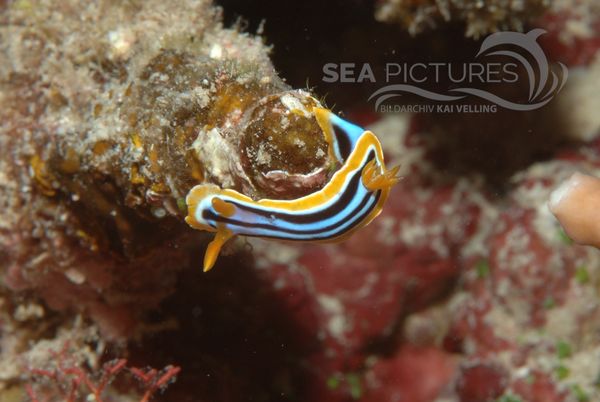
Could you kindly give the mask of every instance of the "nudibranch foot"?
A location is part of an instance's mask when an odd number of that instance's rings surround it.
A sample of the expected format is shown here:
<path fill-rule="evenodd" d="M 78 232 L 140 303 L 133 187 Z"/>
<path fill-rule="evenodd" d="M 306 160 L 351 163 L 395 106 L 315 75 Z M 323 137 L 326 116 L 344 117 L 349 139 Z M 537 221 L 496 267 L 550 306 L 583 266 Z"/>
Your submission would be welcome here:
<path fill-rule="evenodd" d="M 386 169 L 380 142 L 374 134 L 342 119 L 326 109 L 316 107 L 312 110 L 329 144 L 331 155 L 343 164 L 320 190 L 296 199 L 261 199 L 257 201 L 232 189 L 222 189 L 212 184 L 200 184 L 191 189 L 186 199 L 189 211 L 185 221 L 195 228 L 217 233 L 207 249 L 204 261 L 204 272 L 212 268 L 223 245 L 235 235 L 258 237 L 287 241 L 318 242 L 334 242 L 346 239 L 357 230 L 367 225 L 379 215 L 393 185 L 397 183 L 399 167 Z"/>

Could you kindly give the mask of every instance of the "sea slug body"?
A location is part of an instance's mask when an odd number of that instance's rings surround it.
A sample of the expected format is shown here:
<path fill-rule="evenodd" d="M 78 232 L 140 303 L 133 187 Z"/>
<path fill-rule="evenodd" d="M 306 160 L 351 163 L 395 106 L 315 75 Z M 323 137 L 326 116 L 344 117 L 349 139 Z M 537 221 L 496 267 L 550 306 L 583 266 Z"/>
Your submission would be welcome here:
<path fill-rule="evenodd" d="M 398 167 L 386 170 L 381 145 L 373 133 L 342 119 L 326 109 L 315 107 L 313 112 L 329 144 L 329 151 L 333 157 L 343 163 L 340 169 L 332 176 L 330 181 L 320 190 L 300 198 L 288 200 L 264 199 L 256 201 L 232 189 L 223 189 L 213 184 L 201 184 L 192 188 L 185 199 L 188 207 L 187 223 L 195 229 L 217 232 L 215 238 L 208 246 L 204 260 L 204 272 L 212 268 L 224 243 L 236 235 L 259 237 L 287 241 L 320 242 L 333 242 L 343 240 L 372 221 L 381 211 L 391 188 L 398 180 Z"/>

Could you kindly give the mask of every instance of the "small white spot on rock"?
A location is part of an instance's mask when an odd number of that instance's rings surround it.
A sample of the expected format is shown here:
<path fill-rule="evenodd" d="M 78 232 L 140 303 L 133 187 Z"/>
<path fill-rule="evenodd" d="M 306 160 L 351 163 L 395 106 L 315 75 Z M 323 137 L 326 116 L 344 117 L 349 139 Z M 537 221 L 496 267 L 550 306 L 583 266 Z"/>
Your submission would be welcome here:
<path fill-rule="evenodd" d="M 217 44 L 213 45 L 210 51 L 209 56 L 214 59 L 221 59 L 222 57 L 223 51 L 221 46 Z"/>
<path fill-rule="evenodd" d="M 27 321 L 33 319 L 38 319 L 44 317 L 44 311 L 43 307 L 39 305 L 34 303 L 29 303 L 31 304 L 26 304 L 20 305 L 15 309 L 14 316 L 15 320 L 22 322 Z"/>
<path fill-rule="evenodd" d="M 160 207 L 158 208 L 154 208 L 152 211 L 152 213 L 155 217 L 160 218 L 164 218 L 166 215 L 166 211 L 164 208 L 160 208 Z"/>
<path fill-rule="evenodd" d="M 129 31 L 122 29 L 116 30 L 108 32 L 108 40 L 111 46 L 111 52 L 113 56 L 121 58 L 127 56 L 133 42 L 133 35 Z"/>
<path fill-rule="evenodd" d="M 69 268 L 65 273 L 65 276 L 73 283 L 80 285 L 84 283 L 86 279 L 85 275 L 79 271 L 73 268 Z"/>

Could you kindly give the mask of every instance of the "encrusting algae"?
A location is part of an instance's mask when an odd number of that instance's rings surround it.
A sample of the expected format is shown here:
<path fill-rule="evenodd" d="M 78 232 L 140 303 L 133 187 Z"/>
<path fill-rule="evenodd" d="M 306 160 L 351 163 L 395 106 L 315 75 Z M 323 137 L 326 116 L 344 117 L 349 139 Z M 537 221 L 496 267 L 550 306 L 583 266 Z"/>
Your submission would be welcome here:
<path fill-rule="evenodd" d="M 37 168 L 36 182 L 48 193 L 47 175 L 55 176 L 59 187 L 51 190 L 78 197 L 71 205 L 76 212 L 94 216 L 80 219 L 87 234 L 103 226 L 100 220 L 112 215 L 120 243 L 119 251 L 126 255 L 144 251 L 144 245 L 136 246 L 148 230 L 136 234 L 136 228 L 144 227 L 141 221 L 153 222 L 168 217 L 181 218 L 185 213 L 184 197 L 194 184 L 208 182 L 235 189 L 254 196 L 270 195 L 285 198 L 313 191 L 323 185 L 328 175 L 327 145 L 314 117 L 293 114 L 289 109 L 296 104 L 316 102 L 307 92 L 292 90 L 274 75 L 260 74 L 257 66 L 233 60 L 216 60 L 191 52 L 160 49 L 159 54 L 152 58 L 119 94 L 112 95 L 120 100 L 118 109 L 94 111 L 96 121 L 119 118 L 124 135 L 113 140 L 100 139 L 92 142 L 81 158 L 67 146 L 65 151 L 58 150 L 49 156 L 47 162 L 40 162 L 45 168 Z M 109 237 L 113 234 L 95 233 L 93 237 Z M 94 164 L 101 159 L 103 168 L 99 171 Z M 98 187 L 99 178 L 104 184 L 102 189 Z M 284 162 L 290 160 L 289 172 Z"/>
<path fill-rule="evenodd" d="M 477 38 L 489 33 L 505 30 L 513 30 L 522 31 L 525 25 L 541 15 L 553 4 L 547 0 L 527 0 L 512 2 L 500 0 L 489 0 L 485 2 L 457 0 L 449 1 L 417 0 L 383 0 L 377 4 L 376 18 L 381 21 L 398 23 L 405 27 L 412 35 L 441 26 L 451 22 L 455 23 L 458 21 L 465 24 L 465 36 Z"/>

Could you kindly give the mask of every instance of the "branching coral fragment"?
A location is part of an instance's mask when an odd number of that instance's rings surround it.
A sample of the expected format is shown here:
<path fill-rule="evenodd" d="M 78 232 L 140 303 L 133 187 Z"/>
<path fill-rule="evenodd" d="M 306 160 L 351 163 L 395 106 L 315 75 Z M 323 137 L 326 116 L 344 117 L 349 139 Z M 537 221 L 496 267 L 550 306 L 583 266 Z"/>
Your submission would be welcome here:
<path fill-rule="evenodd" d="M 142 386 L 142 396 L 139 402 L 148 402 L 158 390 L 163 390 L 176 379 L 176 375 L 181 371 L 180 367 L 169 365 L 161 370 L 151 369 L 128 368 L 126 359 L 121 358 L 106 362 L 96 374 L 92 370 L 74 362 L 70 355 L 71 351 L 67 342 L 59 352 L 51 351 L 54 359 L 49 368 L 29 368 L 29 376 L 32 382 L 25 385 L 26 392 L 32 402 L 44 402 L 59 398 L 66 402 L 74 402 L 87 401 L 91 398 L 97 402 L 107 402 L 114 399 L 109 398 L 111 382 L 122 373 L 128 371 L 134 377 L 140 381 Z"/>
<path fill-rule="evenodd" d="M 131 368 L 130 371 L 137 379 L 141 381 L 146 390 L 140 402 L 148 402 L 155 392 L 165 388 L 176 379 L 177 374 L 182 370 L 179 367 L 170 365 L 159 371 L 155 369 L 147 369 L 145 370 L 137 368 Z"/>

